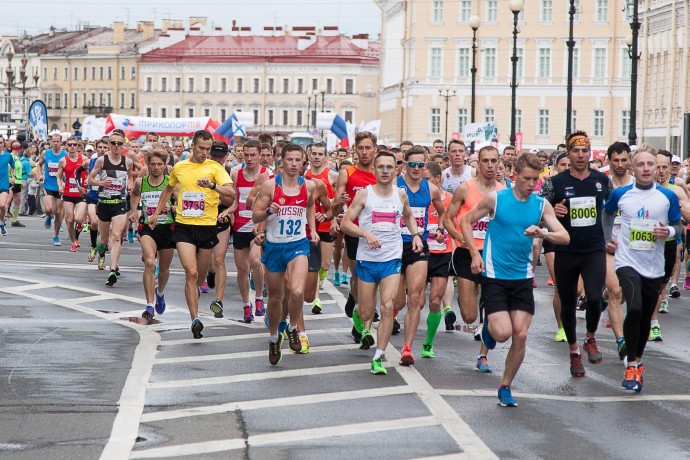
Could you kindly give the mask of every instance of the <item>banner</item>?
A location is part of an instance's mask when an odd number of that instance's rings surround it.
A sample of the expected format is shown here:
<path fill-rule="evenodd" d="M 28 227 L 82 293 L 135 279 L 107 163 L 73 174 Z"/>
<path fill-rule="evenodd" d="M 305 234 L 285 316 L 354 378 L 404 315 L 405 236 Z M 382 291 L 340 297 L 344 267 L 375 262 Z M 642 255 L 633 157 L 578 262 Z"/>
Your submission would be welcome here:
<path fill-rule="evenodd" d="M 463 128 L 462 136 L 466 144 L 473 142 L 498 142 L 498 131 L 495 122 L 488 122 L 484 123 L 474 123 L 466 124 Z"/>
<path fill-rule="evenodd" d="M 47 110 L 45 105 L 42 101 L 38 100 L 32 103 L 29 110 L 29 122 L 33 136 L 33 137 L 42 141 L 46 141 L 48 136 L 47 115 Z"/>
<path fill-rule="evenodd" d="M 228 118 L 223 123 L 216 131 L 216 133 L 227 138 L 232 138 L 235 136 L 240 136 L 247 137 L 247 128 L 251 128 L 255 127 L 253 114 L 248 112 L 235 112 Z"/>
<path fill-rule="evenodd" d="M 115 129 L 122 129 L 125 133 L 127 137 L 138 137 L 144 135 L 149 132 L 155 132 L 162 136 L 173 136 L 180 137 L 193 135 L 197 130 L 208 130 L 215 138 L 229 142 L 229 138 L 215 131 L 221 125 L 216 121 L 209 117 L 179 118 L 155 118 L 110 114 L 106 120 L 105 130 L 106 134 L 111 132 Z"/>
<path fill-rule="evenodd" d="M 519 155 L 522 151 L 523 147 L 523 133 L 521 132 L 516 132 L 515 135 L 515 146 L 518 153 Z"/>

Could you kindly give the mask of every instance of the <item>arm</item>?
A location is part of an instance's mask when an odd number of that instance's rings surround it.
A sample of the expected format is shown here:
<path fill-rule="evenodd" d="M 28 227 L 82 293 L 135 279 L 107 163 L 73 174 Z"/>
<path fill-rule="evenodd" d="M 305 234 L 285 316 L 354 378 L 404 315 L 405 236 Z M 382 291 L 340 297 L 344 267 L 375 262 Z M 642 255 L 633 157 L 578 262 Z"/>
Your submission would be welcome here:
<path fill-rule="evenodd" d="M 175 186 L 171 185 L 167 185 L 165 189 L 161 193 L 157 207 L 153 215 L 149 216 L 148 220 L 149 228 L 154 229 L 157 224 L 158 216 L 162 212 L 173 193 Z"/>
<path fill-rule="evenodd" d="M 247 208 L 252 209 L 254 206 L 254 201 L 257 197 L 262 188 L 263 184 L 269 180 L 269 173 L 261 173 L 257 179 L 246 201 Z"/>
<path fill-rule="evenodd" d="M 460 242 L 465 241 L 462 234 L 457 231 L 457 226 L 456 217 L 467 196 L 468 190 L 467 184 L 461 183 L 456 190 L 448 207 L 444 212 L 443 221 L 439 216 L 439 222 L 442 222 L 446 230 L 454 240 Z M 466 241 L 473 241 L 471 239 Z"/>
<path fill-rule="evenodd" d="M 348 177 L 347 171 L 341 171 L 338 176 L 336 183 L 335 194 L 333 202 L 333 210 L 332 208 L 333 215 L 337 215 L 341 213 L 343 209 L 343 205 L 347 203 L 350 198 L 346 192 L 346 188 Z"/>
<path fill-rule="evenodd" d="M 142 179 L 137 179 L 134 184 L 130 196 L 130 204 L 129 221 L 133 223 L 137 221 L 137 207 L 139 202 L 141 191 L 141 187 Z M 143 212 L 147 212 L 144 209 Z"/>
<path fill-rule="evenodd" d="M 545 233 L 536 226 L 535 226 L 543 236 L 541 237 L 555 244 L 562 245 L 567 245 L 570 241 L 570 236 L 561 223 L 557 219 L 554 209 L 548 201 L 546 201 L 544 211 L 542 218 L 549 233 Z M 604 212 L 603 219 L 607 214 L 611 215 L 607 212 Z M 531 228 L 526 230 L 526 234 Z M 611 224 L 614 222 L 611 219 Z"/>
<path fill-rule="evenodd" d="M 604 238 L 607 243 L 612 241 L 613 235 L 612 237 L 613 228 L 615 217 L 615 215 L 611 214 L 608 210 L 604 209 L 602 216 L 602 225 L 604 233 Z"/>
<path fill-rule="evenodd" d="M 324 212 L 315 214 L 315 218 L 319 223 L 332 220 L 333 218 L 331 211 L 332 207 L 330 200 L 328 198 L 327 190 L 325 185 L 322 181 L 318 180 L 313 180 L 315 188 L 314 195 L 314 199 L 320 203 L 323 208 Z"/>
<path fill-rule="evenodd" d="M 407 193 L 403 189 L 398 189 L 401 201 L 403 204 L 403 216 L 405 217 L 406 225 L 412 236 L 412 244 L 413 252 L 421 252 L 423 249 L 423 243 L 421 234 L 417 225 L 417 223 L 408 201 Z"/>
<path fill-rule="evenodd" d="M 63 180 L 64 169 L 65 165 L 65 160 L 63 157 L 59 162 L 58 166 L 57 175 L 56 177 L 58 186 L 58 191 L 63 194 L 65 184 Z"/>
<path fill-rule="evenodd" d="M 94 167 L 87 177 L 87 181 L 88 185 L 95 186 L 100 186 L 100 187 L 109 185 L 113 182 L 109 177 L 104 181 L 97 180 L 96 176 L 102 171 L 104 161 L 102 156 L 95 162 Z"/>
<path fill-rule="evenodd" d="M 445 213 L 445 208 L 443 202 L 443 194 L 441 190 L 433 184 L 429 184 L 431 193 L 432 202 L 437 213 L 438 217 L 438 223 L 439 223 L 436 234 L 436 237 L 439 242 L 443 242 L 445 230 L 443 221 Z"/>
<path fill-rule="evenodd" d="M 366 202 L 367 194 L 366 189 L 362 189 L 356 193 L 352 203 L 348 208 L 342 220 L 340 228 L 346 234 L 355 237 L 367 237 L 368 232 L 359 226 L 353 223 L 363 209 Z"/>
<path fill-rule="evenodd" d="M 269 180 L 261 186 L 260 195 L 256 198 L 252 212 L 252 219 L 255 224 L 258 224 L 266 221 L 269 215 L 277 212 L 279 208 L 278 204 L 272 201 L 275 189 L 275 180 Z"/>
<path fill-rule="evenodd" d="M 320 240 L 317 230 L 315 215 L 314 197 L 316 189 L 315 181 L 307 181 L 307 192 L 309 197 L 307 201 L 307 222 L 311 230 L 310 235 L 311 243 L 318 244 Z"/>
<path fill-rule="evenodd" d="M 235 198 L 226 211 L 228 211 L 226 215 L 230 215 L 234 214 L 237 209 L 239 205 L 239 201 L 240 197 L 239 195 L 239 191 L 236 186 L 237 186 L 237 172 L 233 170 L 231 174 L 231 178 L 234 190 L 235 190 Z"/>
<path fill-rule="evenodd" d="M 472 225 L 477 221 L 487 215 L 493 215 L 496 203 L 496 192 L 491 192 L 482 199 L 476 206 L 463 216 L 460 222 L 460 227 L 464 241 L 473 241 L 473 234 Z M 478 250 L 473 243 L 466 246 L 473 258 L 473 268 L 475 258 L 482 260 Z M 448 209 L 451 210 L 452 202 Z"/>

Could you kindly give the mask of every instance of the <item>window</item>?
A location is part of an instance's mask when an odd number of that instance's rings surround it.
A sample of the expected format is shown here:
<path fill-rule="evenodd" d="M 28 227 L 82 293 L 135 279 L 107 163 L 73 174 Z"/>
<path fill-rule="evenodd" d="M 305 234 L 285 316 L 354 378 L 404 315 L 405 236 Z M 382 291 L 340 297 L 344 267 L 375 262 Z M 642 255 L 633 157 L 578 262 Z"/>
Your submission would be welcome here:
<path fill-rule="evenodd" d="M 354 94 L 354 79 L 350 78 L 347 78 L 345 81 L 345 94 Z"/>
<path fill-rule="evenodd" d="M 204 108 L 203 109 L 203 116 L 208 117 L 210 116 L 210 108 L 206 107 Z"/>
<path fill-rule="evenodd" d="M 125 94 L 122 90 L 120 93 L 120 102 L 119 107 L 120 109 L 124 109 L 125 107 Z"/>
<path fill-rule="evenodd" d="M 56 93 L 55 96 L 55 108 L 59 109 L 60 107 L 61 109 L 61 95 L 60 93 Z"/>
<path fill-rule="evenodd" d="M 188 92 L 194 92 L 194 84 L 195 82 L 193 77 L 189 77 L 191 78 L 188 78 Z"/>
<path fill-rule="evenodd" d="M 146 77 L 146 90 L 147 92 L 151 92 L 152 90 L 152 77 Z"/>
<path fill-rule="evenodd" d="M 326 94 L 333 94 L 333 79 L 329 78 L 326 81 Z"/>
<path fill-rule="evenodd" d="M 211 80 L 209 77 L 205 77 L 204 80 L 204 91 L 205 93 L 209 93 L 211 91 L 210 86 L 211 88 Z"/>
<path fill-rule="evenodd" d="M 259 78 L 254 78 L 253 81 L 253 93 L 259 93 L 260 86 L 260 82 Z"/>
<path fill-rule="evenodd" d="M 430 50 L 430 77 L 442 77 L 442 48 L 438 47 L 431 47 Z"/>
<path fill-rule="evenodd" d="M 484 77 L 495 78 L 496 76 L 496 48 L 485 48 L 484 51 Z"/>
<path fill-rule="evenodd" d="M 110 92 L 106 93 L 106 107 L 112 107 L 112 94 L 113 93 Z M 66 98 L 66 95 L 65 96 Z"/>
<path fill-rule="evenodd" d="M 440 134 L 440 121 L 441 117 L 440 112 L 440 108 L 431 108 L 430 113 L 430 134 Z"/>
<path fill-rule="evenodd" d="M 286 127 L 287 126 L 289 125 L 289 113 L 287 109 L 283 109 L 282 112 L 282 126 Z"/>
<path fill-rule="evenodd" d="M 86 92 L 83 92 L 82 95 L 82 106 L 85 107 L 88 105 L 87 102 L 87 96 Z"/>
<path fill-rule="evenodd" d="M 107 78 L 108 80 L 112 80 L 112 67 L 109 66 L 107 69 Z"/>
<path fill-rule="evenodd" d="M 90 102 L 90 106 L 95 107 L 96 105 L 96 96 L 94 92 L 91 92 L 90 96 L 91 96 Z"/>
<path fill-rule="evenodd" d="M 297 109 L 299 110 L 296 110 L 296 126 L 302 126 L 303 122 L 303 112 L 301 109 Z"/>
<path fill-rule="evenodd" d="M 133 66 L 131 68 L 131 80 L 135 80 L 136 78 L 136 68 L 137 67 Z"/>
<path fill-rule="evenodd" d="M 573 49 L 573 78 L 577 79 L 578 78 L 580 77 L 579 71 L 580 63 L 580 49 L 576 47 L 576 48 Z"/>
<path fill-rule="evenodd" d="M 571 119 L 571 132 L 573 132 L 577 130 L 577 112 L 576 110 L 572 110 Z"/>
<path fill-rule="evenodd" d="M 167 108 L 161 108 L 160 110 L 160 114 L 161 118 L 167 118 Z"/>
<path fill-rule="evenodd" d="M 57 80 L 58 78 L 58 70 L 56 66 L 53 70 L 53 80 Z"/>
<path fill-rule="evenodd" d="M 541 78 L 547 78 L 551 77 L 551 48 L 539 48 L 539 55 L 538 76 Z"/>
<path fill-rule="evenodd" d="M 69 79 L 69 70 L 66 66 L 63 70 L 64 70 L 63 75 L 63 80 L 66 81 Z"/>
<path fill-rule="evenodd" d="M 484 121 L 487 122 L 491 122 L 495 121 L 495 113 L 493 108 L 485 108 L 484 111 Z"/>
<path fill-rule="evenodd" d="M 236 83 L 236 92 L 241 93 L 243 92 L 243 78 L 237 78 Z"/>
<path fill-rule="evenodd" d="M 438 23 L 443 21 L 443 0 L 432 0 L 432 10 L 431 21 Z"/>
<path fill-rule="evenodd" d="M 121 66 L 120 69 L 120 79 L 123 80 L 125 79 L 126 71 L 124 66 Z"/>
<path fill-rule="evenodd" d="M 460 108 L 457 112 L 457 130 L 458 132 L 462 132 L 463 128 L 468 122 L 468 110 L 465 108 Z"/>
<path fill-rule="evenodd" d="M 163 92 L 167 92 L 167 77 L 161 77 L 161 86 L 160 91 Z"/>
<path fill-rule="evenodd" d="M 607 22 L 608 18 L 608 0 L 596 0 L 595 11 L 595 22 Z"/>
<path fill-rule="evenodd" d="M 77 109 L 78 107 L 78 93 L 76 92 L 73 93 L 72 104 L 72 108 Z"/>
<path fill-rule="evenodd" d="M 83 73 L 82 71 L 83 78 L 81 79 L 86 80 L 87 78 L 87 67 L 83 67 Z M 44 81 L 47 77 L 44 76 Z"/>
<path fill-rule="evenodd" d="M 253 109 L 252 112 L 253 112 L 254 124 L 254 125 L 258 125 L 259 123 L 259 110 L 257 109 Z"/>
<path fill-rule="evenodd" d="M 470 18 L 472 14 L 471 5 L 471 0 L 461 0 L 460 3 L 460 15 L 459 20 L 462 22 L 469 22 L 469 18 Z"/>
<path fill-rule="evenodd" d="M 492 23 L 497 22 L 498 0 L 486 0 L 486 22 Z"/>
<path fill-rule="evenodd" d="M 96 79 L 96 68 L 92 66 L 91 69 L 91 79 L 94 80 Z"/>
<path fill-rule="evenodd" d="M 179 108 L 174 108 L 175 118 L 181 118 L 181 109 Z"/>
<path fill-rule="evenodd" d="M 540 22 L 545 22 L 550 23 L 553 19 L 553 9 L 552 0 L 541 0 L 540 15 Z"/>
<path fill-rule="evenodd" d="M 146 116 L 148 117 L 152 117 L 152 108 L 148 107 L 146 109 Z"/>
<path fill-rule="evenodd" d="M 284 94 L 288 94 L 289 92 L 289 80 L 288 78 L 284 78 L 283 80 L 283 84 L 282 93 Z"/>
<path fill-rule="evenodd" d="M 268 81 L 268 87 L 267 91 L 269 94 L 273 94 L 274 92 L 274 80 L 273 78 L 269 78 Z"/>
<path fill-rule="evenodd" d="M 176 77 L 174 83 L 174 91 L 178 93 L 181 91 L 181 79 L 180 77 Z"/>
<path fill-rule="evenodd" d="M 222 93 L 226 93 L 227 91 L 227 78 L 224 78 L 224 77 L 220 79 L 220 92 Z"/>
<path fill-rule="evenodd" d="M 78 81 L 78 68 L 76 67 L 74 67 L 74 78 L 72 78 L 76 81 Z"/>
<path fill-rule="evenodd" d="M 619 137 L 625 137 L 628 135 L 630 126 L 630 110 L 621 110 L 620 117 L 620 124 Z"/>
<path fill-rule="evenodd" d="M 313 78 L 312 81 L 312 90 L 314 90 L 318 89 L 318 80 L 317 78 Z"/>
<path fill-rule="evenodd" d="M 517 76 L 517 78 L 521 79 L 524 78 L 524 48 L 520 47 L 519 46 L 516 50 L 516 54 L 518 58 L 516 70 Z"/>
<path fill-rule="evenodd" d="M 104 95 L 103 93 L 99 93 L 99 106 L 102 107 L 104 106 Z"/>
<path fill-rule="evenodd" d="M 43 68 L 43 80 L 46 81 L 48 80 L 48 70 L 47 68 Z"/>
<path fill-rule="evenodd" d="M 274 113 L 273 109 L 268 109 L 267 112 L 267 124 L 268 126 L 272 126 L 274 125 L 274 121 L 273 116 L 274 118 Z"/>
<path fill-rule="evenodd" d="M 470 54 L 471 50 L 468 48 L 458 48 L 457 53 L 457 64 L 456 77 L 470 77 Z"/>
<path fill-rule="evenodd" d="M 135 92 L 131 92 L 130 97 L 130 109 L 135 109 L 136 106 L 135 101 L 136 103 L 136 96 Z"/>
<path fill-rule="evenodd" d="M 227 118 L 227 109 L 223 108 L 221 108 L 220 111 L 220 115 L 221 123 L 225 122 L 225 121 Z"/>
<path fill-rule="evenodd" d="M 627 45 L 620 49 L 620 56 L 621 62 L 620 69 L 620 78 L 625 79 L 630 79 L 631 77 L 632 65 L 632 61 L 628 52 Z"/>
<path fill-rule="evenodd" d="M 188 117 L 194 117 L 194 108 L 190 107 L 189 109 L 188 107 Z"/>
<path fill-rule="evenodd" d="M 516 109 L 516 113 L 515 111 L 516 117 L 516 128 L 515 126 L 516 132 L 522 132 L 522 116 L 521 109 Z"/>
<path fill-rule="evenodd" d="M 538 113 L 538 135 L 545 136 L 549 135 L 549 109 L 540 109 Z"/>
<path fill-rule="evenodd" d="M 602 47 L 600 48 L 594 48 L 594 78 L 601 79 L 606 78 L 607 74 L 607 49 Z"/>
<path fill-rule="evenodd" d="M 304 94 L 304 80 L 303 78 L 299 78 L 297 81 L 297 93 L 300 94 Z"/>
<path fill-rule="evenodd" d="M 581 18 L 580 15 L 581 11 L 582 11 L 580 3 L 580 0 L 575 0 L 575 6 L 576 12 L 574 16 L 574 22 L 579 23 Z"/>
<path fill-rule="evenodd" d="M 353 110 L 345 110 L 344 113 L 345 116 L 344 117 L 346 122 L 348 122 L 353 123 L 354 115 L 354 114 Z"/>
<path fill-rule="evenodd" d="M 604 135 L 604 110 L 594 110 L 593 125 L 593 137 L 600 137 Z"/>

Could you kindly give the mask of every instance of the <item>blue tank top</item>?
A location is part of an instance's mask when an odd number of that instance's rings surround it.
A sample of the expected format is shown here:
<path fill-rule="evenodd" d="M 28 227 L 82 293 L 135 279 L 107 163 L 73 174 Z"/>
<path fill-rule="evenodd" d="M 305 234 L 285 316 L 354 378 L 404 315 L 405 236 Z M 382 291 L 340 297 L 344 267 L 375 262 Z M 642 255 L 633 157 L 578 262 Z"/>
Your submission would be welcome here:
<path fill-rule="evenodd" d="M 541 219 L 545 205 L 544 198 L 532 193 L 526 201 L 519 201 L 515 196 L 512 189 L 504 189 L 496 192 L 496 205 L 493 217 L 487 231 L 484 248 L 482 255 L 485 265 L 484 276 L 494 279 L 509 280 L 529 279 L 533 277 L 532 268 L 532 247 L 533 239 L 524 235 L 524 231 L 531 225 L 538 225 Z"/>
<path fill-rule="evenodd" d="M 68 154 L 64 149 L 59 154 L 55 155 L 52 149 L 47 149 L 44 154 L 44 189 L 49 191 L 58 192 L 57 173 L 60 160 Z"/>
<path fill-rule="evenodd" d="M 407 194 L 409 205 L 417 222 L 417 226 L 422 235 L 422 241 L 426 241 L 428 237 L 428 231 L 426 230 L 428 222 L 429 208 L 431 201 L 430 190 L 428 181 L 423 178 L 419 188 L 414 194 L 409 188 L 403 177 L 401 176 L 397 178 L 397 187 L 405 190 Z M 401 218 L 401 230 L 403 242 L 407 243 L 411 243 L 412 237 L 406 225 L 404 218 Z"/>
<path fill-rule="evenodd" d="M 98 198 L 99 186 L 89 186 L 87 195 L 87 197 L 97 202 Z M 92 171 L 98 158 L 99 158 L 97 154 L 93 154 L 90 160 L 88 168 L 88 174 Z"/>

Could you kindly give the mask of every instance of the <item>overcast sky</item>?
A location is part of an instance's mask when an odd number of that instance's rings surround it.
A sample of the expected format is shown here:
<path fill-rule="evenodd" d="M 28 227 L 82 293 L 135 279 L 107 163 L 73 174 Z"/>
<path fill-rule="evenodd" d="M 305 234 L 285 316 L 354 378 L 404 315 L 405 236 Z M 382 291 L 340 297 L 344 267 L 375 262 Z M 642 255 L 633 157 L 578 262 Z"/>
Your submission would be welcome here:
<path fill-rule="evenodd" d="M 345 34 L 368 33 L 375 37 L 380 31 L 380 11 L 373 0 L 250 0 L 243 1 L 227 0 L 19 0 L 0 0 L 2 19 L 0 23 L 0 35 L 19 35 L 25 30 L 31 35 L 47 31 L 51 25 L 57 28 L 74 28 L 85 21 L 93 25 L 110 25 L 116 20 L 122 20 L 133 26 L 140 20 L 154 20 L 159 28 L 161 19 L 186 19 L 191 16 L 206 17 L 216 25 L 228 31 L 234 18 L 242 26 L 251 26 L 254 32 L 263 31 L 263 26 L 326 26 L 337 25 Z"/>

